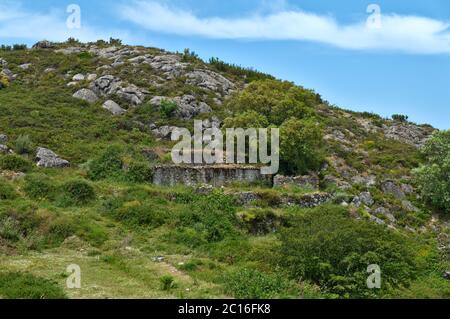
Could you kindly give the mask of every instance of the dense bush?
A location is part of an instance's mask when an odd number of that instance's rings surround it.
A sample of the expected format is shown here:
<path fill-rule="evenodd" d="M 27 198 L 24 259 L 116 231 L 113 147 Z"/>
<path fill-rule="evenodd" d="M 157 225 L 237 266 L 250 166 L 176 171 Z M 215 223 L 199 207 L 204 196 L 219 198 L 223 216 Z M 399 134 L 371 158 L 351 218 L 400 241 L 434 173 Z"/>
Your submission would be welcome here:
<path fill-rule="evenodd" d="M 0 177 L 0 200 L 10 200 L 15 199 L 18 195 L 16 191 L 12 185 L 6 180 L 5 179 Z"/>
<path fill-rule="evenodd" d="M 290 283 L 281 275 L 273 275 L 267 274 L 251 269 L 243 269 L 227 274 L 224 279 L 224 285 L 227 293 L 232 294 L 235 298 L 242 299 L 270 299 L 283 297 L 290 285 Z"/>
<path fill-rule="evenodd" d="M 236 226 L 238 222 L 234 205 L 232 198 L 217 191 L 208 195 L 200 196 L 189 205 L 180 215 L 178 225 L 184 227 L 188 227 L 197 231 L 206 242 L 217 242 L 229 237 L 237 235 Z"/>
<path fill-rule="evenodd" d="M 288 174 L 305 174 L 309 171 L 318 169 L 322 163 L 323 159 L 322 148 L 322 131 L 318 123 L 312 120 L 300 120 L 293 118 L 291 118 L 280 127 L 280 168 L 283 173 Z"/>
<path fill-rule="evenodd" d="M 33 199 L 51 199 L 55 194 L 55 187 L 54 182 L 47 176 L 43 174 L 30 174 L 25 177 L 25 183 L 23 189 L 27 196 Z"/>
<path fill-rule="evenodd" d="M 150 201 L 148 202 L 142 202 L 135 200 L 137 201 L 126 202 L 120 207 L 112 211 L 111 214 L 113 218 L 126 224 L 130 226 L 143 226 L 153 228 L 163 225 L 170 217 L 170 212 L 162 206 Z"/>
<path fill-rule="evenodd" d="M 415 263 L 413 246 L 406 237 L 373 223 L 355 220 L 347 216 L 346 208 L 329 206 L 309 212 L 303 216 L 294 218 L 291 227 L 285 229 L 282 233 L 281 262 L 296 280 L 307 279 L 321 286 L 324 291 L 343 297 L 364 298 L 377 296 L 388 291 L 393 288 L 408 284 L 415 274 Z M 367 267 L 373 264 L 380 265 L 382 273 L 382 285 L 381 290 L 371 290 L 367 288 Z"/>
<path fill-rule="evenodd" d="M 62 185 L 63 198 L 64 202 L 70 205 L 83 205 L 87 204 L 92 201 L 96 198 L 96 194 L 93 186 L 86 181 L 82 180 L 73 180 L 67 182 Z"/>
<path fill-rule="evenodd" d="M 178 106 L 175 102 L 170 100 L 165 99 L 161 101 L 160 110 L 162 117 L 167 119 L 168 117 L 169 119 L 178 108 Z"/>
<path fill-rule="evenodd" d="M 280 226 L 283 222 L 282 218 L 276 215 L 273 210 L 267 209 L 249 209 L 238 214 L 240 218 L 244 228 L 250 233 L 254 235 L 263 235 L 271 233 L 276 231 Z"/>
<path fill-rule="evenodd" d="M 122 156 L 122 148 L 115 146 L 111 146 L 99 156 L 89 163 L 88 177 L 93 180 L 99 180 L 114 177 L 121 174 L 123 165 Z"/>
<path fill-rule="evenodd" d="M 39 211 L 33 206 L 26 205 L 15 205 L 15 207 L 4 207 L 0 209 L 0 240 L 3 246 L 14 248 L 18 246 L 26 247 L 29 249 L 37 250 L 48 247 L 52 247 L 61 243 L 68 237 L 74 234 L 75 228 L 73 224 L 69 221 L 45 210 Z"/>
<path fill-rule="evenodd" d="M 234 75 L 240 78 L 244 78 L 248 83 L 258 80 L 270 79 L 274 79 L 274 77 L 270 75 L 260 72 L 250 68 L 244 68 L 240 66 L 234 64 L 230 64 L 213 57 L 209 60 L 209 64 L 218 71 L 223 72 Z"/>
<path fill-rule="evenodd" d="M 450 130 L 435 133 L 427 143 L 423 149 L 423 153 L 427 159 L 427 163 L 415 171 L 416 181 L 419 187 L 421 193 L 425 200 L 431 204 L 435 208 L 444 212 L 450 212 Z"/>
<path fill-rule="evenodd" d="M 272 80 L 264 80 L 251 83 L 246 89 L 229 101 L 229 107 L 236 113 L 240 113 L 248 111 L 254 111 L 266 117 L 272 125 L 280 125 L 286 120 L 295 117 L 300 119 L 309 117 L 315 114 L 314 107 L 322 102 L 320 97 L 313 92 L 294 85 L 289 82 L 284 82 Z"/>
<path fill-rule="evenodd" d="M 135 183 L 148 183 L 152 182 L 153 172 L 153 171 L 149 164 L 144 162 L 145 163 L 139 162 L 134 162 L 129 165 L 129 166 L 126 172 L 126 176 L 127 181 Z"/>
<path fill-rule="evenodd" d="M 20 135 L 16 140 L 14 145 L 14 149 L 17 154 L 22 154 L 20 155 L 26 154 L 30 154 L 32 153 L 34 149 L 33 144 L 29 136 L 27 135 Z"/>
<path fill-rule="evenodd" d="M 0 168 L 4 170 L 8 170 L 20 172 L 27 172 L 31 170 L 32 168 L 32 163 L 28 160 L 20 156 L 16 155 L 6 155 L 1 157 L 0 158 Z"/>
<path fill-rule="evenodd" d="M 0 273 L 0 297 L 8 299 L 66 299 L 67 297 L 62 288 L 58 286 L 55 282 L 45 279 L 37 277 L 31 274 L 15 272 L 8 272 L 6 273 Z"/>
<path fill-rule="evenodd" d="M 238 114 L 233 117 L 227 118 L 224 121 L 224 128 L 245 128 L 243 129 L 252 128 L 266 128 L 270 125 L 266 117 L 262 115 L 255 111 L 246 111 Z"/>

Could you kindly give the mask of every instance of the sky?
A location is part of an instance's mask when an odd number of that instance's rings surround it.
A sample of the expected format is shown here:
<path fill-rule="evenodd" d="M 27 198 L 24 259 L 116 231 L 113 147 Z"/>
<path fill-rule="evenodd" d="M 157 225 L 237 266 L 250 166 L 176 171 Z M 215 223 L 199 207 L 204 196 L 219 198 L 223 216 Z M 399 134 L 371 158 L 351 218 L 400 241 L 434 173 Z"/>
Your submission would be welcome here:
<path fill-rule="evenodd" d="M 413 122 L 430 124 L 441 129 L 450 129 L 450 0 L 371 0 L 367 1 L 359 0 L 338 1 L 332 0 L 84 0 L 0 0 L 0 44 L 25 43 L 30 45 L 39 40 L 62 41 L 72 36 L 83 41 L 94 41 L 98 39 L 121 38 L 124 43 L 162 48 L 172 51 L 180 51 L 189 48 L 203 58 L 218 57 L 225 61 L 256 69 L 314 90 L 333 105 L 352 110 L 374 112 L 386 117 L 396 114 L 407 114 Z"/>

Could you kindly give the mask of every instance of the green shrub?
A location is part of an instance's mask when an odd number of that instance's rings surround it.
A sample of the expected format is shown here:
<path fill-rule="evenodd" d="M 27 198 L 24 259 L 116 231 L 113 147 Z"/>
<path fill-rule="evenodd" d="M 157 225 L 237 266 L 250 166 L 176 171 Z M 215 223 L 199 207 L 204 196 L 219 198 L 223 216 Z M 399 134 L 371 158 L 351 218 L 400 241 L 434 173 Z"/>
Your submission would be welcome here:
<path fill-rule="evenodd" d="M 153 172 L 149 164 L 145 163 L 133 162 L 133 163 L 129 165 L 128 169 L 126 172 L 126 180 L 130 182 L 137 183 L 151 183 L 152 181 L 153 176 Z"/>
<path fill-rule="evenodd" d="M 408 122 L 409 117 L 407 115 L 395 114 L 393 116 L 392 114 L 392 119 L 395 121 L 399 122 L 404 123 Z"/>
<path fill-rule="evenodd" d="M 434 208 L 443 212 L 448 213 L 450 212 L 450 130 L 435 133 L 427 143 L 423 149 L 423 154 L 427 159 L 427 163 L 415 171 L 415 180 L 424 199 Z"/>
<path fill-rule="evenodd" d="M 236 213 L 233 200 L 230 196 L 227 196 L 222 193 L 217 191 L 207 195 L 198 197 L 180 214 L 178 222 L 179 226 L 192 228 L 199 232 L 207 242 L 218 242 L 228 237 L 232 237 L 238 234 L 235 226 L 238 224 Z"/>
<path fill-rule="evenodd" d="M 245 68 L 234 64 L 230 64 L 220 60 L 219 58 L 212 57 L 209 61 L 210 66 L 216 69 L 217 71 L 222 72 L 236 76 L 241 79 L 245 79 L 247 83 L 249 83 L 258 80 L 270 79 L 273 80 L 274 78 L 273 76 L 258 71 L 250 68 Z"/>
<path fill-rule="evenodd" d="M 292 118 L 283 123 L 283 124 L 280 128 L 280 170 L 286 175 L 305 174 L 309 172 L 318 170 L 324 159 L 322 148 L 323 143 L 322 138 L 323 134 L 319 124 L 312 120 L 300 120 Z"/>
<path fill-rule="evenodd" d="M 88 173 L 88 177 L 93 180 L 99 180 L 114 177 L 116 177 L 122 173 L 123 162 L 122 159 L 122 148 L 115 146 L 111 146 L 104 152 L 90 163 Z"/>
<path fill-rule="evenodd" d="M 160 108 L 161 116 L 165 118 L 170 118 L 174 112 L 178 109 L 178 104 L 177 106 L 176 102 L 165 99 L 164 98 L 161 102 Z"/>
<path fill-rule="evenodd" d="M 0 210 L 0 241 L 2 245 L 14 248 L 19 246 L 34 250 L 46 248 L 54 247 L 60 244 L 68 237 L 74 234 L 75 230 L 75 226 L 70 220 L 59 217 L 55 214 L 44 210 L 38 211 L 35 207 L 28 204 L 25 204 L 12 207 L 5 207 Z"/>
<path fill-rule="evenodd" d="M 169 275 L 165 275 L 167 276 L 163 276 L 160 278 L 161 290 L 166 291 L 176 288 L 177 285 L 176 285 L 174 277 L 173 277 Z"/>
<path fill-rule="evenodd" d="M 0 200 L 11 200 L 17 198 L 18 195 L 16 191 L 12 185 L 6 180 L 5 179 L 0 177 Z"/>
<path fill-rule="evenodd" d="M 55 189 L 54 182 L 48 176 L 41 174 L 30 174 L 25 177 L 25 184 L 23 190 L 30 198 L 35 199 L 51 199 L 55 194 Z"/>
<path fill-rule="evenodd" d="M 65 202 L 70 205 L 72 204 L 77 205 L 83 205 L 87 204 L 92 201 L 95 200 L 96 196 L 93 186 L 86 181 L 82 180 L 73 180 L 67 182 L 62 185 L 62 190 Z"/>
<path fill-rule="evenodd" d="M 123 222 L 130 226 L 144 226 L 153 228 L 158 227 L 162 225 L 169 220 L 170 216 L 170 212 L 163 205 L 159 205 L 151 202 L 130 201 L 132 202 L 126 202 L 120 207 L 116 209 L 112 210 L 111 214 L 114 219 L 118 221 Z"/>
<path fill-rule="evenodd" d="M 273 80 L 262 80 L 253 82 L 245 89 L 235 96 L 230 99 L 227 106 L 236 113 L 241 113 L 250 111 L 254 111 L 268 119 L 270 123 L 278 126 L 292 117 L 299 119 L 309 118 L 315 114 L 315 107 L 322 102 L 319 95 L 309 90 L 296 86 L 292 83 Z"/>
<path fill-rule="evenodd" d="M 276 215 L 272 210 L 266 209 L 250 209 L 239 213 L 239 216 L 242 222 L 245 229 L 250 233 L 254 235 L 263 235 L 271 233 L 277 231 L 277 230 L 283 222 L 281 218 Z"/>
<path fill-rule="evenodd" d="M 16 140 L 14 145 L 14 149 L 17 154 L 22 154 L 20 155 L 26 154 L 30 154 L 33 152 L 34 148 L 33 144 L 29 136 L 27 135 L 20 135 Z"/>
<path fill-rule="evenodd" d="M 20 156 L 16 155 L 8 155 L 0 157 L 0 168 L 4 170 L 9 170 L 13 171 L 26 172 L 30 171 L 32 168 L 32 163 L 26 159 Z"/>
<path fill-rule="evenodd" d="M 251 269 L 243 269 L 227 274 L 224 279 L 224 285 L 227 293 L 232 294 L 235 298 L 242 299 L 269 299 L 278 298 L 286 294 L 286 291 L 290 285 L 282 275 L 273 275 L 267 274 Z"/>
<path fill-rule="evenodd" d="M 10 83 L 8 77 L 4 76 L 5 75 L 0 74 L 0 89 L 5 88 L 7 88 L 8 87 Z"/>
<path fill-rule="evenodd" d="M 311 211 L 304 215 L 293 219 L 291 227 L 282 230 L 281 262 L 296 280 L 307 279 L 319 285 L 327 292 L 348 298 L 371 298 L 379 296 L 392 288 L 407 285 L 415 275 L 415 258 L 413 245 L 408 238 L 374 223 L 356 220 L 349 218 L 346 209 L 338 206 L 325 206 Z M 367 288 L 367 267 L 372 264 L 380 265 L 382 273 L 382 289 L 372 290 Z"/>
<path fill-rule="evenodd" d="M 66 299 L 67 297 L 62 288 L 58 286 L 55 282 L 45 279 L 37 277 L 31 274 L 15 272 L 8 272 L 6 273 L 0 273 L 0 297 L 10 299 Z"/>

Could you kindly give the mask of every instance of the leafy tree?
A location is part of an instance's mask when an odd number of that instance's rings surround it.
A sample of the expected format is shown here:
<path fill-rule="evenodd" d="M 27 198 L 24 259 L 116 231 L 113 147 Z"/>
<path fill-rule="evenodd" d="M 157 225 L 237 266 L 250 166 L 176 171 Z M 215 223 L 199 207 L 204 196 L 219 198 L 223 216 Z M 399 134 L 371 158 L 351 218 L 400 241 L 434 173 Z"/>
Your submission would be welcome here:
<path fill-rule="evenodd" d="M 414 171 L 417 183 L 420 191 L 424 199 L 435 208 L 444 212 L 450 212 L 450 130 L 433 133 L 432 137 L 427 143 L 423 149 L 423 153 L 427 159 L 427 163 Z"/>
<path fill-rule="evenodd" d="M 292 117 L 303 118 L 309 117 L 314 114 L 314 107 L 322 101 L 319 96 L 313 92 L 294 85 L 293 83 L 273 80 L 254 81 L 243 91 L 235 97 L 229 102 L 231 109 L 238 113 L 248 111 L 254 111 L 261 114 L 267 118 L 271 124 L 280 125 L 286 120 Z"/>
<path fill-rule="evenodd" d="M 224 128 L 241 128 L 245 129 L 250 128 L 265 128 L 269 126 L 269 122 L 265 116 L 255 111 L 245 111 L 247 112 L 240 113 L 233 117 L 227 118 L 224 121 Z"/>
<path fill-rule="evenodd" d="M 300 120 L 295 118 L 291 118 L 280 127 L 280 167 L 283 172 L 287 174 L 304 174 L 312 170 L 317 170 L 320 166 L 323 160 L 322 145 L 322 130 L 318 123 L 312 120 Z"/>

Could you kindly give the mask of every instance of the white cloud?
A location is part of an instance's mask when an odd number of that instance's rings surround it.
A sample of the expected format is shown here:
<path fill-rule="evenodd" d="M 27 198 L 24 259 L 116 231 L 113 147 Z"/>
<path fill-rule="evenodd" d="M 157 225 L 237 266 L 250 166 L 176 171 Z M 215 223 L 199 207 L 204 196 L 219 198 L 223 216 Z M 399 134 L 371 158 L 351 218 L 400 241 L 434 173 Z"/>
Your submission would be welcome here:
<path fill-rule="evenodd" d="M 102 31 L 88 25 L 82 20 L 82 25 L 80 29 L 72 29 L 68 28 L 66 23 L 69 13 L 66 13 L 65 8 L 57 10 L 53 9 L 46 12 L 34 12 L 28 11 L 19 3 L 7 2 L 0 4 L 0 39 L 42 40 L 45 39 L 52 41 L 62 41 L 66 40 L 70 37 L 76 38 L 82 41 L 94 41 L 100 39 L 107 39 L 111 36 L 115 37 L 119 37 L 126 40 L 128 35 L 122 31 L 110 30 Z"/>
<path fill-rule="evenodd" d="M 136 0 L 131 3 L 120 7 L 119 14 L 125 19 L 133 22 L 148 30 L 180 35 L 189 35 L 212 38 L 223 39 L 287 40 L 313 41 L 347 49 L 364 50 L 389 50 L 423 54 L 435 54 L 450 53 L 450 23 L 420 16 L 403 16 L 394 14 L 382 15 L 382 25 L 380 29 L 368 28 L 365 21 L 344 25 L 337 22 L 333 17 L 316 14 L 299 10 L 287 9 L 277 10 L 272 13 L 264 14 L 257 14 L 240 18 L 206 17 L 199 17 L 191 12 L 173 7 L 151 0 Z"/>

